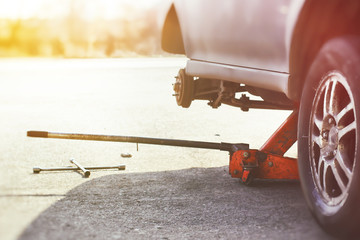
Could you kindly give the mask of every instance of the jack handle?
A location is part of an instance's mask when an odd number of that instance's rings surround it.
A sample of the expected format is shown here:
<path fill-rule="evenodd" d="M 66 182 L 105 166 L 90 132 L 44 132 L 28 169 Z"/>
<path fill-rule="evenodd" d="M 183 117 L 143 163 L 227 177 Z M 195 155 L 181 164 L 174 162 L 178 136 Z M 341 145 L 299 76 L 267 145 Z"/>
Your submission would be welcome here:
<path fill-rule="evenodd" d="M 48 138 L 68 139 L 77 140 L 104 141 L 117 142 L 122 142 L 137 143 L 159 145 L 176 146 L 181 147 L 198 148 L 211 149 L 230 152 L 231 154 L 239 150 L 245 150 L 249 149 L 249 145 L 244 143 L 236 144 L 226 143 L 222 142 L 220 143 L 197 141 L 171 139 L 149 138 L 145 137 L 123 136 L 107 135 L 87 134 L 67 133 L 63 133 L 40 131 L 27 131 L 27 137 Z"/>

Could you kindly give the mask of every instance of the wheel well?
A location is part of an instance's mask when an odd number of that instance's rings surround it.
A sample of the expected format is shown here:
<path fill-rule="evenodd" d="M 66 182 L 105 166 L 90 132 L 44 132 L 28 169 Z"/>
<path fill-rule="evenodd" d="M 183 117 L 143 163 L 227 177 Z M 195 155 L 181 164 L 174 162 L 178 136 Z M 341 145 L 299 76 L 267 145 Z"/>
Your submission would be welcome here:
<path fill-rule="evenodd" d="M 183 39 L 183 38 L 176 10 L 173 4 L 172 4 L 167 14 L 164 25 L 162 31 L 161 42 L 161 46 L 163 50 L 170 53 L 179 54 L 185 54 Z"/>
<path fill-rule="evenodd" d="M 344 35 L 360 35 L 360 29 L 357 27 L 360 20 L 360 1 L 355 0 L 350 1 L 334 0 L 330 1 L 326 0 L 321 0 L 319 1 L 307 1 L 304 5 L 299 17 L 293 33 L 290 49 L 290 70 L 289 93 L 288 95 L 292 100 L 299 101 L 301 97 L 303 87 L 307 72 L 311 64 L 324 43 L 332 38 Z"/>

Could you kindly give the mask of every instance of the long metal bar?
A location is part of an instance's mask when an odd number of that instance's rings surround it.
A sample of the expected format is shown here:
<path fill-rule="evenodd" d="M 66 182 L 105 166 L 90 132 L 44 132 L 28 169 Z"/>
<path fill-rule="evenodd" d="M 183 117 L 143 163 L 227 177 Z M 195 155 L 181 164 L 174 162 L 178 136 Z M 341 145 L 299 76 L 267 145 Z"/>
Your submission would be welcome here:
<path fill-rule="evenodd" d="M 27 134 L 28 137 L 51 138 L 81 140 L 101 141 L 122 142 L 138 143 L 147 144 L 162 145 L 184 147 L 198 148 L 211 149 L 215 149 L 223 151 L 227 151 L 232 152 L 234 144 L 226 143 L 221 142 L 221 143 L 208 142 L 198 141 L 178 140 L 172 139 L 148 138 L 144 137 L 124 136 L 106 135 L 84 134 L 70 133 L 63 133 L 40 131 L 28 131 Z M 244 146 L 248 146 L 246 143 Z"/>

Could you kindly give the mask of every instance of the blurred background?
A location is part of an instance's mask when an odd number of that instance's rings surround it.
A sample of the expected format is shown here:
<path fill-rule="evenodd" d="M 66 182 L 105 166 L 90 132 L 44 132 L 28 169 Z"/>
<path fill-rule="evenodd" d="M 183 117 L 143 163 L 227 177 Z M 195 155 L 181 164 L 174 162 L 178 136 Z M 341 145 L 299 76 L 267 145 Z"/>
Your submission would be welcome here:
<path fill-rule="evenodd" d="M 160 47 L 161 20 L 166 8 L 166 0 L 30 0 L 0 0 L 0 57 L 49 57 L 84 58 L 155 56 L 165 54 Z"/>

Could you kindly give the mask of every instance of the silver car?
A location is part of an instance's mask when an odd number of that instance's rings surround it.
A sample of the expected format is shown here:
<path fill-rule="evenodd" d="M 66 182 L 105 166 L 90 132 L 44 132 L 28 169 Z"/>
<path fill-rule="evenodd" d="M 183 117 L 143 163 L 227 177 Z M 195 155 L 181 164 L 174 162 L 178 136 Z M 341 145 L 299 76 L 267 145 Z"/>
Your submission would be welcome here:
<path fill-rule="evenodd" d="M 283 109 L 291 109 L 299 112 L 297 133 L 299 174 L 303 191 L 310 209 L 322 227 L 329 232 L 343 237 L 360 236 L 360 188 L 360 137 L 360 93 L 360 11 L 360 0 L 314 0 L 175 0 L 171 3 L 163 26 L 162 39 L 162 48 L 167 52 L 186 55 L 189 59 L 185 69 L 180 69 L 174 88 L 178 105 L 188 108 L 193 100 L 207 100 L 211 107 L 216 108 L 223 104 L 232 105 L 246 111 L 252 108 Z M 262 98 L 262 101 L 252 100 L 245 94 L 251 94 Z"/>

